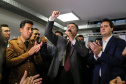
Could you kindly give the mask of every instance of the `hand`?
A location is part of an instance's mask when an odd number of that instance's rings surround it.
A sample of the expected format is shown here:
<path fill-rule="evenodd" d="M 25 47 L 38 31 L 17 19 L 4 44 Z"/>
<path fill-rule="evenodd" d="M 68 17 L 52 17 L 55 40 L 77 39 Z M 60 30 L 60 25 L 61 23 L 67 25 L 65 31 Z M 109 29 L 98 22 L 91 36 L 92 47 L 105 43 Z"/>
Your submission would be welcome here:
<path fill-rule="evenodd" d="M 38 78 L 39 76 L 39 74 L 34 76 L 27 77 L 27 71 L 25 71 L 23 76 L 19 84 L 41 84 L 42 82 L 42 78 Z M 36 79 L 37 78 L 39 79 Z M 16 84 L 16 83 L 15 82 L 15 84 Z"/>
<path fill-rule="evenodd" d="M 40 44 L 36 44 L 38 43 L 35 41 L 35 45 L 28 51 L 28 53 L 30 56 L 34 54 L 35 53 L 37 53 L 40 49 L 42 45 L 42 41 Z"/>
<path fill-rule="evenodd" d="M 19 84 L 23 84 L 23 83 L 25 80 L 27 76 L 27 71 L 25 71 L 23 76 Z"/>
<path fill-rule="evenodd" d="M 125 48 L 122 53 L 123 56 L 126 56 L 126 48 Z"/>
<path fill-rule="evenodd" d="M 42 78 L 36 79 L 34 77 L 30 76 L 31 77 L 27 77 L 24 81 L 23 84 L 42 84 L 42 80 L 41 82 Z"/>
<path fill-rule="evenodd" d="M 60 12 L 58 11 L 53 11 L 52 16 L 50 17 L 57 18 L 60 14 Z"/>
<path fill-rule="evenodd" d="M 74 38 L 71 32 L 70 31 L 66 31 L 65 33 L 68 37 L 71 42 L 75 39 Z"/>
<path fill-rule="evenodd" d="M 99 55 L 100 53 L 102 49 L 102 48 L 99 42 L 98 43 L 97 45 L 95 42 L 91 42 L 93 43 L 90 43 L 90 47 L 92 50 L 95 56 L 98 57 L 98 53 Z"/>
<path fill-rule="evenodd" d="M 125 81 L 122 81 L 120 77 L 118 77 L 116 78 L 112 80 L 111 80 L 109 84 L 125 84 Z"/>
<path fill-rule="evenodd" d="M 33 79 L 32 75 L 31 77 L 27 77 L 24 81 L 23 84 L 35 84 L 33 80 Z"/>

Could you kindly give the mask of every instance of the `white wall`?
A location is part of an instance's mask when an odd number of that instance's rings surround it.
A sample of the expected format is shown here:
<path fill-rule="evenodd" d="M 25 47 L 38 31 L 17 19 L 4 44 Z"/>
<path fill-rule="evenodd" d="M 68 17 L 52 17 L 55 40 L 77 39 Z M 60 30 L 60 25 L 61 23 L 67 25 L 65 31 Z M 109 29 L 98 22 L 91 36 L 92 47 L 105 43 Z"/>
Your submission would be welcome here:
<path fill-rule="evenodd" d="M 0 9 L 0 24 L 8 24 L 11 31 L 11 35 L 10 39 L 13 39 L 14 37 L 18 38 L 16 37 L 20 36 L 20 25 L 21 21 L 25 20 L 29 20 L 29 19 L 16 14 L 1 8 Z M 40 33 L 40 36 L 43 36 L 44 34 L 45 28 L 46 27 L 41 24 L 34 21 L 33 20 L 34 24 L 33 28 L 35 28 L 35 27 L 39 29 Z"/>
<path fill-rule="evenodd" d="M 120 38 L 125 40 L 126 42 L 126 35 L 118 35 Z"/>
<path fill-rule="evenodd" d="M 0 24 L 8 24 L 11 31 L 11 35 L 10 39 L 13 39 L 14 37 L 18 38 L 16 37 L 20 36 L 20 25 L 21 21 L 25 20 L 29 20 L 29 19 L 22 16 L 16 14 L 4 9 L 0 8 Z M 39 29 L 40 33 L 40 36 L 43 36 L 45 31 L 45 26 L 44 26 L 41 24 L 34 21 L 33 20 L 34 24 L 33 28 L 35 28 L 35 27 Z M 92 30 L 82 30 L 84 31 L 79 30 L 78 34 L 80 34 L 84 35 L 86 33 L 93 33 Z M 87 45 L 88 39 L 89 38 L 86 39 L 85 37 L 85 41 Z"/>

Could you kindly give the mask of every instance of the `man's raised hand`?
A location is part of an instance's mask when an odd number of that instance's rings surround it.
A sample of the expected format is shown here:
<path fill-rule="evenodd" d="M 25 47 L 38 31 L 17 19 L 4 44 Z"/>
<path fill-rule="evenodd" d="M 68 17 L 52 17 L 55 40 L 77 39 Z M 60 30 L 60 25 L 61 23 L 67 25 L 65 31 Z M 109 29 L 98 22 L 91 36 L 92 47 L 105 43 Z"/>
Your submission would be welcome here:
<path fill-rule="evenodd" d="M 52 16 L 50 17 L 57 18 L 60 14 L 60 12 L 58 11 L 53 11 Z"/>

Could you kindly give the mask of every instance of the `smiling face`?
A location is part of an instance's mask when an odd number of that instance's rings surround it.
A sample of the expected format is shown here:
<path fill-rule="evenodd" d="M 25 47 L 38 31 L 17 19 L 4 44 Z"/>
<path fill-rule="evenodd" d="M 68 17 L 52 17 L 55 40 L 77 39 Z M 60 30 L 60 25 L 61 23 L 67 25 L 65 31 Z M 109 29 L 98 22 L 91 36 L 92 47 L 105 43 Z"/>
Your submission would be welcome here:
<path fill-rule="evenodd" d="M 101 35 L 104 37 L 108 37 L 112 35 L 113 28 L 111 28 L 109 22 L 105 21 L 106 22 L 102 22 L 100 30 Z"/>
<path fill-rule="evenodd" d="M 66 31 L 71 30 L 72 35 L 75 37 L 77 33 L 77 29 L 75 25 L 73 24 L 69 24 L 67 27 Z"/>
<path fill-rule="evenodd" d="M 28 23 L 24 23 L 26 24 L 21 28 L 20 29 L 21 35 L 23 38 L 23 39 L 27 40 L 31 37 L 32 29 L 32 25 Z"/>
<path fill-rule="evenodd" d="M 32 34 L 31 39 L 33 39 L 37 41 L 39 41 L 40 35 L 39 31 L 37 30 L 33 30 Z"/>

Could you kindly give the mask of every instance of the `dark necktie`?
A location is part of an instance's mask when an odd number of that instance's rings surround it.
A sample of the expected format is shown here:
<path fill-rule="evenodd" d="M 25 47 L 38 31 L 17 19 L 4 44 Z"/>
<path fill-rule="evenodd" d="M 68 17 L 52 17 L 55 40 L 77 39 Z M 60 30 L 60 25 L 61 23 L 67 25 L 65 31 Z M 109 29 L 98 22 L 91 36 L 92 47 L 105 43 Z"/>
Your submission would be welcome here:
<path fill-rule="evenodd" d="M 70 62 L 70 57 L 71 47 L 71 43 L 70 40 L 67 46 L 67 48 L 65 60 L 64 69 L 67 71 L 69 71 L 71 67 Z"/>
<path fill-rule="evenodd" d="M 26 47 L 27 49 L 28 47 L 28 43 L 30 42 L 26 41 L 24 43 Z"/>

